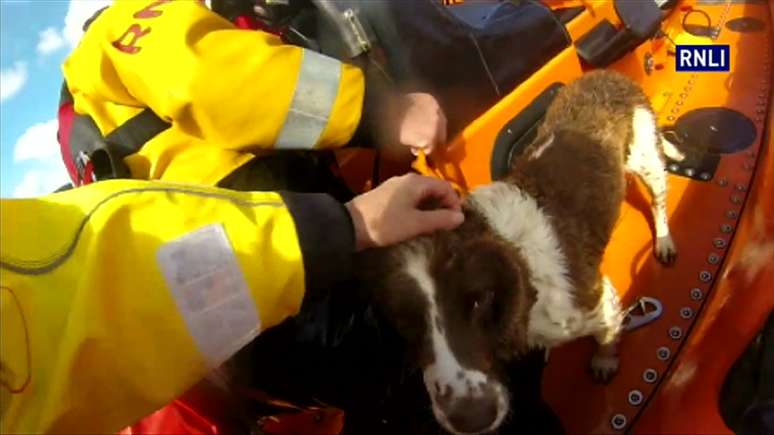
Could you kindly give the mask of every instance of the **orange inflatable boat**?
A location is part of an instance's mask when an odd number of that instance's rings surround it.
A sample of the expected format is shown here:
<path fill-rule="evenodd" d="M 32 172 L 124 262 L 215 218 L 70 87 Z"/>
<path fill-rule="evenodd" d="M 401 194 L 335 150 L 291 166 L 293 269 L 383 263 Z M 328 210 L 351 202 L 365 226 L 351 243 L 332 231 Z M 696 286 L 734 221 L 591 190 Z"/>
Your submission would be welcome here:
<path fill-rule="evenodd" d="M 774 152 L 772 148 L 771 69 L 774 5 L 763 1 L 680 1 L 662 9 L 661 32 L 604 67 L 617 70 L 638 81 L 651 98 L 664 132 L 691 136 L 683 148 L 691 155 L 685 162 L 669 164 L 669 215 L 680 257 L 672 268 L 663 268 L 650 253 L 652 224 L 648 219 L 647 189 L 631 178 L 627 199 L 603 264 L 604 273 L 611 277 L 626 306 L 641 305 L 632 311 L 631 320 L 648 322 L 624 335 L 621 347 L 621 371 L 609 385 L 596 385 L 584 370 L 592 349 L 591 342 L 578 341 L 552 352 L 544 381 L 544 393 L 570 433 L 732 433 L 720 414 L 721 390 L 730 369 L 763 326 L 774 305 Z M 613 38 L 627 29 L 614 2 L 548 2 L 552 8 L 574 10 L 576 15 L 565 24 L 574 42 L 467 128 L 453 141 L 444 157 L 415 162 L 414 167 L 424 173 L 445 178 L 466 191 L 497 178 L 506 166 L 513 142 L 503 141 L 508 125 L 517 125 L 521 116 L 538 106 L 556 83 L 566 83 L 591 69 L 588 38 L 609 28 Z M 675 45 L 691 45 L 729 44 L 731 56 L 729 72 L 676 72 Z"/>

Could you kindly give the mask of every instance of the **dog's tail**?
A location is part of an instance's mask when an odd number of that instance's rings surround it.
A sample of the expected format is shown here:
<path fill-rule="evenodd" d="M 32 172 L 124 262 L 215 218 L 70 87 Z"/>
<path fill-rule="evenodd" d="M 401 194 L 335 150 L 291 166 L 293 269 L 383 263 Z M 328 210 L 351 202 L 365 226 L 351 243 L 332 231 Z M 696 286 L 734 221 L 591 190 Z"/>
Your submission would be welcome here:
<path fill-rule="evenodd" d="M 683 161 L 686 157 L 684 153 L 680 151 L 677 147 L 662 134 L 661 137 L 661 147 L 664 155 L 674 161 Z"/>

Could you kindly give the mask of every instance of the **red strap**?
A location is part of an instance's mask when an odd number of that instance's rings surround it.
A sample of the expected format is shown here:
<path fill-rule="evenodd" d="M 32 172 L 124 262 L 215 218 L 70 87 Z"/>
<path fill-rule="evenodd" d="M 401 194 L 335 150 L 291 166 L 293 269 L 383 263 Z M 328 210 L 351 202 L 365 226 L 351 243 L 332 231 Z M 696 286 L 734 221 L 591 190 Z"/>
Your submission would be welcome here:
<path fill-rule="evenodd" d="M 241 29 L 252 30 L 257 30 L 259 25 L 258 21 L 255 17 L 247 16 L 238 16 L 234 21 L 235 26 Z"/>
<path fill-rule="evenodd" d="M 234 23 L 237 28 L 248 30 L 258 30 L 273 34 L 282 38 L 285 33 L 285 28 L 273 28 L 268 26 L 264 23 L 253 16 L 238 16 L 234 19 Z"/>
<path fill-rule="evenodd" d="M 75 115 L 72 102 L 61 105 L 58 111 L 58 119 L 59 129 L 57 134 L 62 158 L 74 186 L 80 186 L 80 177 L 72 157 L 70 142 L 70 136 Z"/>
<path fill-rule="evenodd" d="M 197 435 L 218 435 L 219 431 L 217 425 L 209 420 L 180 400 L 175 400 L 163 408 L 148 416 L 133 425 L 126 428 L 118 432 L 118 435 L 141 435 L 152 434 L 156 435 L 167 434 L 184 435 L 182 434 Z"/>
<path fill-rule="evenodd" d="M 84 170 L 83 179 L 81 180 L 81 184 L 89 184 L 95 181 L 93 164 L 91 160 L 87 160 L 84 165 Z"/>

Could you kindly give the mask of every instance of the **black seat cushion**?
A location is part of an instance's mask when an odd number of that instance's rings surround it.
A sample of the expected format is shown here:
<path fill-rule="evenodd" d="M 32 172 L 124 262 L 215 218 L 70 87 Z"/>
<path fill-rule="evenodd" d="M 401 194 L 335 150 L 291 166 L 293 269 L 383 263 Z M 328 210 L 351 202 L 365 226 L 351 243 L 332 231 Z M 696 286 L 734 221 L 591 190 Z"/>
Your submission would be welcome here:
<path fill-rule="evenodd" d="M 636 38 L 642 40 L 647 39 L 655 35 L 660 26 L 662 14 L 660 9 L 654 0 L 616 0 L 614 4 L 617 14 L 624 24 L 627 30 L 633 34 Z"/>

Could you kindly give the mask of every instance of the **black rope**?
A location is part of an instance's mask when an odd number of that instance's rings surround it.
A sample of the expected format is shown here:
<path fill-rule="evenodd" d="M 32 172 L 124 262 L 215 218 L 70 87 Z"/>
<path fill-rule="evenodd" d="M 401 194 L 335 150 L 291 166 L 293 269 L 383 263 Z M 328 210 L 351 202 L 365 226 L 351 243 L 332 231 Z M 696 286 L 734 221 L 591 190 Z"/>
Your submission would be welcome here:
<path fill-rule="evenodd" d="M 712 30 L 712 23 L 711 18 L 708 13 L 702 10 L 698 9 L 692 9 L 686 13 L 683 17 L 681 24 L 683 30 L 687 31 L 686 26 L 686 22 L 689 16 L 694 13 L 698 13 L 702 15 L 706 18 L 707 22 L 707 27 Z"/>

